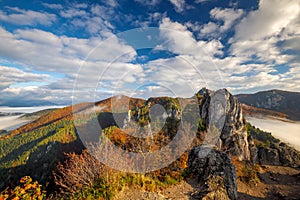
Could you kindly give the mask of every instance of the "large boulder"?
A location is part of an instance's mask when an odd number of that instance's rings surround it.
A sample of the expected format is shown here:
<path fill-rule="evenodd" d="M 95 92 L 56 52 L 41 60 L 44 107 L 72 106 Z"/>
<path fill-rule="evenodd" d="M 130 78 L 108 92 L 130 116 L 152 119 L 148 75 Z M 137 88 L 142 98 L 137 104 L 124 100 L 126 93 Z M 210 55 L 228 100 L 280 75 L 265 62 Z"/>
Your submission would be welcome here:
<path fill-rule="evenodd" d="M 294 167 L 300 167 L 300 152 L 289 146 L 284 143 L 280 142 L 282 143 L 272 143 L 269 147 L 265 147 L 263 146 L 258 148 L 257 155 L 257 159 L 258 163 L 262 164 L 271 165 L 276 165 Z"/>
<path fill-rule="evenodd" d="M 201 146 L 195 147 L 190 151 L 188 159 L 188 168 L 191 174 L 192 174 L 197 178 L 198 182 L 198 192 L 195 194 L 196 198 L 203 199 L 229 199 L 233 200 L 237 199 L 237 192 L 236 173 L 235 168 L 231 161 L 229 157 L 226 153 L 222 152 L 208 146 L 203 145 Z"/>
<path fill-rule="evenodd" d="M 271 165 L 281 165 L 281 163 L 279 159 L 279 154 L 278 149 L 275 149 L 267 147 L 259 147 L 257 153 L 257 157 L 258 161 L 260 164 Z"/>
<path fill-rule="evenodd" d="M 200 113 L 202 120 L 204 124 L 208 130 L 208 135 L 214 129 L 219 129 L 219 141 L 214 143 L 219 145 L 220 150 L 224 151 L 232 155 L 237 156 L 241 160 L 251 160 L 247 135 L 247 132 L 245 128 L 245 121 L 243 117 L 241 105 L 235 97 L 225 89 L 221 89 L 216 91 L 212 91 L 204 88 L 197 93 L 202 96 L 200 109 Z"/>

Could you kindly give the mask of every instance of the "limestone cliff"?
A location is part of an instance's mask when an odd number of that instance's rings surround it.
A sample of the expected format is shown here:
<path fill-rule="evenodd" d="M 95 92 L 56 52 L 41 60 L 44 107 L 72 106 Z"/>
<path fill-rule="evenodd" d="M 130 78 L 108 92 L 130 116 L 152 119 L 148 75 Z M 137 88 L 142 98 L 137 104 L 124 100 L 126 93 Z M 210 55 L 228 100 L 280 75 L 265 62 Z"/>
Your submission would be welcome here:
<path fill-rule="evenodd" d="M 216 91 L 212 91 L 204 88 L 197 93 L 201 96 L 201 101 L 200 112 L 202 120 L 206 127 L 207 127 L 208 131 L 214 127 L 220 130 L 218 145 L 220 150 L 227 152 L 231 155 L 238 156 L 240 160 L 250 160 L 250 154 L 248 141 L 247 136 L 247 132 L 245 128 L 245 122 L 243 118 L 242 109 L 240 104 L 236 98 L 225 89 L 221 89 Z"/>

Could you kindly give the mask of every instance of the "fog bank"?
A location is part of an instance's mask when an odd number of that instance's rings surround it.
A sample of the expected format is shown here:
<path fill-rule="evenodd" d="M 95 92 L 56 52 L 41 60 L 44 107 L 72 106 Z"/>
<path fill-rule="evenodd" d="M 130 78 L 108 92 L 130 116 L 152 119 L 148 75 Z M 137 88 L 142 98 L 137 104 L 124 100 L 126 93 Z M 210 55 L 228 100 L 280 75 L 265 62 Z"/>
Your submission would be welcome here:
<path fill-rule="evenodd" d="M 15 129 L 31 121 L 32 120 L 26 119 L 21 119 L 19 118 L 23 115 L 14 115 L 10 116 L 0 116 L 0 130 L 5 130 L 10 131 Z M 0 112 L 5 113 L 29 113 L 36 112 L 42 110 L 53 108 L 61 108 L 65 106 L 47 106 L 27 107 L 12 107 L 0 106 Z"/>
<path fill-rule="evenodd" d="M 246 120 L 250 122 L 253 125 L 261 129 L 272 133 L 273 136 L 288 144 L 289 144 L 294 147 L 298 150 L 300 150 L 300 122 L 286 122 L 274 119 L 264 118 L 263 118 L 246 117 Z"/>

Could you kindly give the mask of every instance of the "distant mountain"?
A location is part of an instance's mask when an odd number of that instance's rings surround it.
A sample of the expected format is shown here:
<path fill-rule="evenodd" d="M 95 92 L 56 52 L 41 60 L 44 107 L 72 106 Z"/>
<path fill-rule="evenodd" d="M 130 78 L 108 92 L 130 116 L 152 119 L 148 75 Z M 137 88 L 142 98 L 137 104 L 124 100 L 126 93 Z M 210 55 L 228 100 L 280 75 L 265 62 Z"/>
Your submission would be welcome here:
<path fill-rule="evenodd" d="M 272 90 L 268 91 L 263 91 L 253 94 L 240 94 L 236 95 L 236 96 L 240 102 L 257 108 L 261 108 L 279 112 L 287 115 L 287 118 L 294 120 L 300 120 L 300 93 L 298 92 L 293 92 L 278 90 Z"/>
<path fill-rule="evenodd" d="M 256 117 L 260 118 L 261 117 L 265 117 L 279 119 L 284 120 L 288 118 L 288 115 L 280 112 L 266 109 L 263 108 L 259 108 L 244 104 L 241 104 L 243 111 L 244 116 L 247 117 Z"/>
<path fill-rule="evenodd" d="M 20 118 L 23 119 L 35 120 L 42 116 L 47 114 L 55 110 L 57 110 L 57 108 L 49 108 L 51 109 L 46 109 L 30 113 L 27 113 L 21 116 Z"/>
<path fill-rule="evenodd" d="M 0 106 L 18 107 L 24 107 L 41 106 L 57 106 L 61 104 L 59 104 L 49 101 L 43 100 L 26 100 L 22 99 L 18 100 L 17 99 L 13 99 L 13 100 L 0 101 Z M 62 104 L 62 105 L 66 105 L 67 104 Z"/>

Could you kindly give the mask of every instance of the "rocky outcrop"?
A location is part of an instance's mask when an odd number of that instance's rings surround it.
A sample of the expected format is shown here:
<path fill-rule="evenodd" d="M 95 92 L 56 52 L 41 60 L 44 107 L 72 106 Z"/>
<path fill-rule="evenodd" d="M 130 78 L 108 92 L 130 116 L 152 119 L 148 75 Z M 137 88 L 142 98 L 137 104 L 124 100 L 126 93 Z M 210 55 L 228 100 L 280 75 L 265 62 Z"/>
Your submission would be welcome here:
<path fill-rule="evenodd" d="M 197 93 L 202 96 L 200 110 L 201 117 L 203 122 L 206 126 L 208 130 L 209 135 L 217 129 L 219 130 L 219 149 L 235 156 L 238 156 L 240 160 L 250 160 L 251 156 L 250 155 L 249 147 L 247 137 L 247 133 L 245 129 L 245 122 L 243 118 L 242 109 L 240 104 L 236 98 L 232 95 L 225 89 L 221 89 L 216 91 L 211 91 L 205 88 L 204 88 Z"/>
<path fill-rule="evenodd" d="M 194 195 L 199 199 L 229 199 L 233 200 L 237 199 L 237 192 L 236 175 L 235 168 L 227 154 L 207 146 L 199 146 L 195 147 L 190 151 L 188 159 L 188 166 L 189 172 L 196 176 L 198 180 L 198 186 L 197 191 Z"/>
<path fill-rule="evenodd" d="M 257 155 L 257 159 L 258 163 L 262 164 L 271 165 L 276 165 L 294 167 L 300 167 L 300 152 L 291 147 L 290 147 L 284 143 L 274 144 L 273 142 L 269 147 L 265 147 L 263 146 L 258 148 Z"/>

